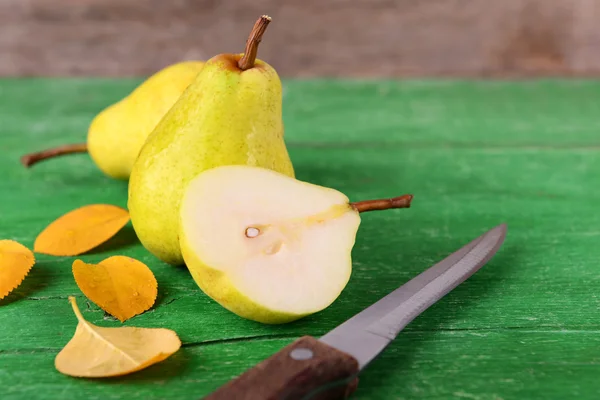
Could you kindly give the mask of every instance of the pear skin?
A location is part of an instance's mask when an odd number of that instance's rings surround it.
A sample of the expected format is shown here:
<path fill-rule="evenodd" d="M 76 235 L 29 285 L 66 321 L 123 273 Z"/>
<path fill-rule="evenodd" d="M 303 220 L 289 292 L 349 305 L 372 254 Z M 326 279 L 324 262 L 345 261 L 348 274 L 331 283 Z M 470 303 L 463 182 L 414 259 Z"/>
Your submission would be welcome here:
<path fill-rule="evenodd" d="M 87 143 L 66 145 L 26 155 L 21 158 L 21 162 L 27 167 L 31 166 L 43 160 L 68 154 L 87 152 L 99 169 L 106 175 L 115 179 L 128 180 L 134 162 L 144 142 L 159 121 L 189 85 L 204 66 L 204 61 L 184 61 L 166 67 L 150 76 L 123 99 L 107 107 L 94 117 L 89 126 L 87 136 Z"/>
<path fill-rule="evenodd" d="M 248 64 L 248 47 L 244 54 L 220 54 L 208 60 L 194 81 L 161 120 L 145 142 L 133 167 L 129 182 L 128 205 L 134 230 L 145 248 L 164 262 L 175 265 L 184 264 L 178 239 L 179 225 L 179 208 L 184 188 L 193 177 L 204 170 L 223 165 L 246 165 L 264 167 L 293 177 L 295 172 L 284 141 L 284 130 L 282 118 L 282 90 L 280 78 L 275 70 L 266 62 L 257 59 Z M 265 28 L 270 18 L 262 17 L 255 26 L 248 42 L 250 47 L 260 22 Z M 253 50 L 255 55 L 260 35 Z M 247 69 L 240 68 L 239 63 L 243 64 Z"/>
<path fill-rule="evenodd" d="M 154 74 L 123 99 L 100 112 L 92 121 L 89 128 L 87 139 L 89 154 L 100 170 L 110 177 L 125 180 L 129 178 L 134 162 L 144 142 L 160 120 L 172 106 L 199 73 L 205 63 L 197 61 L 184 61 L 167 67 Z"/>

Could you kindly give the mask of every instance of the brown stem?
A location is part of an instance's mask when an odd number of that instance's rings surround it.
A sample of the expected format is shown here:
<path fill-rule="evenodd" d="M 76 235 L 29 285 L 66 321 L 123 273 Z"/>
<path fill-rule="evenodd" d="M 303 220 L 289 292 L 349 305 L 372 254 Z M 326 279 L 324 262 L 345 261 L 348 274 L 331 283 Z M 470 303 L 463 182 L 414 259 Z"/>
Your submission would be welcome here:
<path fill-rule="evenodd" d="M 65 145 L 50 149 L 34 153 L 27 154 L 21 157 L 21 162 L 25 167 L 29 167 L 40 161 L 51 158 L 67 154 L 88 152 L 87 146 L 84 142 L 83 144 L 77 144 Z"/>
<path fill-rule="evenodd" d="M 267 26 L 271 21 L 271 16 L 263 15 L 256 21 L 254 26 L 247 40 L 246 45 L 245 51 L 243 56 L 238 62 L 238 67 L 243 71 L 254 67 L 255 62 L 257 54 L 258 46 L 267 27 Z"/>
<path fill-rule="evenodd" d="M 413 198 L 412 194 L 405 195 L 389 199 L 368 200 L 350 203 L 351 206 L 360 213 L 363 212 L 378 210 L 384 210 L 398 208 L 410 208 L 411 202 Z"/>

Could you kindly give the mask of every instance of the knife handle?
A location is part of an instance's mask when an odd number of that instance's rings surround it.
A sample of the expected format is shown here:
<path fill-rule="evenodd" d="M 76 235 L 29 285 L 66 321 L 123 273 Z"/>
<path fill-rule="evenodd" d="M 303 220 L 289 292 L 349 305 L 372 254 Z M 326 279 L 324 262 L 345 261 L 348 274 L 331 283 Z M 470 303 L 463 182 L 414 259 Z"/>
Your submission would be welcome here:
<path fill-rule="evenodd" d="M 308 399 L 312 400 L 337 399 L 345 399 L 355 390 L 358 383 L 359 364 L 356 359 L 350 355 L 334 348 L 310 336 L 303 336 L 297 340 L 221 387 L 203 399 L 208 400 L 291 400 Z"/>

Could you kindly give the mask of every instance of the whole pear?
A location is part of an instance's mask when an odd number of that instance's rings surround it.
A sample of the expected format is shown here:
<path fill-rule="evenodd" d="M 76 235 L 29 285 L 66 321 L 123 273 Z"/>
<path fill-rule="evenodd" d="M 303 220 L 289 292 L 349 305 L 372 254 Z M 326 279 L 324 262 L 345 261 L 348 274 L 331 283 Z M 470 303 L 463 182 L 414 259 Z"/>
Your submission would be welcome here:
<path fill-rule="evenodd" d="M 25 166 L 30 166 L 42 160 L 70 153 L 88 152 L 94 163 L 104 174 L 115 179 L 125 180 L 129 178 L 133 164 L 143 144 L 156 125 L 198 74 L 204 65 L 204 61 L 183 61 L 166 67 L 150 76 L 125 97 L 113 104 L 105 108 L 93 118 L 88 128 L 87 143 L 68 145 L 62 146 L 36 153 L 29 154 L 22 157 L 22 161 Z"/>
<path fill-rule="evenodd" d="M 160 121 L 143 146 L 133 168 L 129 182 L 128 205 L 133 227 L 139 239 L 145 248 L 164 262 L 175 265 L 183 264 L 178 235 L 179 231 L 179 209 L 184 188 L 192 178 L 202 171 L 221 165 L 246 165 L 266 168 L 294 177 L 294 169 L 285 144 L 282 116 L 282 87 L 278 74 L 269 64 L 256 58 L 258 43 L 270 20 L 269 16 L 263 16 L 256 23 L 247 42 L 245 54 L 220 54 L 208 60 L 194 81 Z"/>

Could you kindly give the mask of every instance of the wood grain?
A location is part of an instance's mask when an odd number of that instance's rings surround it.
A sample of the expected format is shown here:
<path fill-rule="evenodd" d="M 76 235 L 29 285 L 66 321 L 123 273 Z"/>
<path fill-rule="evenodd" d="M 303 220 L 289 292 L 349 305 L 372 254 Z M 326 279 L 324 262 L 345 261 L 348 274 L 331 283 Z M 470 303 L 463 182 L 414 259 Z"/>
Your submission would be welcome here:
<path fill-rule="evenodd" d="M 600 0 L 508 0 L 492 2 L 485 0 L 442 0 L 424 1 L 402 0 L 351 0 L 284 2 L 273 0 L 239 1 L 191 0 L 135 0 L 124 2 L 120 0 L 2 0 L 0 6 L 0 76 L 146 76 L 169 64 L 186 59 L 206 59 L 223 52 L 242 52 L 250 29 L 258 16 L 269 13 L 273 21 L 260 47 L 259 57 L 272 64 L 285 77 L 343 76 L 348 77 L 466 76 L 475 77 L 491 76 L 598 75 L 600 71 Z"/>
<path fill-rule="evenodd" d="M 238 318 L 201 293 L 186 270 L 160 263 L 140 245 L 129 225 L 107 244 L 80 258 L 92 264 L 112 255 L 126 255 L 143 261 L 156 275 L 159 291 L 156 307 L 121 324 L 85 298 L 74 281 L 70 266 L 75 258 L 37 255 L 37 262 L 21 286 L 0 304 L 0 383 L 2 400 L 86 398 L 186 400 L 201 398 L 305 334 L 319 337 L 488 229 L 506 221 L 510 231 L 500 252 L 481 270 L 408 325 L 393 344 L 359 376 L 360 382 L 351 400 L 473 399 L 590 400 L 600 399 L 600 326 L 598 315 L 600 214 L 598 210 L 600 158 L 599 81 L 469 82 L 412 81 L 408 82 L 351 82 L 319 81 L 284 81 L 284 118 L 288 145 L 299 179 L 339 189 L 353 201 L 411 193 L 415 195 L 410 209 L 366 213 L 362 220 L 353 251 L 353 269 L 349 284 L 338 299 L 323 312 L 284 326 L 263 325 Z M 124 95 L 141 80 L 25 79 L 0 81 L 0 172 L 0 238 L 17 240 L 28 247 L 47 224 L 65 212 L 95 201 L 126 206 L 127 185 L 103 176 L 84 153 L 25 168 L 19 162 L 20 155 L 34 149 L 81 141 L 92 118 L 99 110 Z M 102 326 L 165 327 L 176 331 L 184 344 L 180 351 L 167 360 L 135 374 L 113 380 L 80 380 L 64 376 L 53 369 L 53 358 L 70 339 L 78 323 L 66 299 L 74 294 L 87 321 Z"/>

